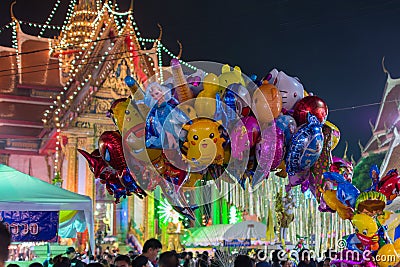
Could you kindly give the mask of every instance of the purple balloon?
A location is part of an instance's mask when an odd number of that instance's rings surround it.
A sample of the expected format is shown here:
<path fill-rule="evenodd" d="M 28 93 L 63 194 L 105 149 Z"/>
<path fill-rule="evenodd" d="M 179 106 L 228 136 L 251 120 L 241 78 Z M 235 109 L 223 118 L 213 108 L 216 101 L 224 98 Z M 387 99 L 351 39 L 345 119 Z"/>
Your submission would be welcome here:
<path fill-rule="evenodd" d="M 286 190 L 287 192 L 291 190 L 291 188 L 295 186 L 302 185 L 302 190 L 304 193 L 308 188 L 310 184 L 308 183 L 310 182 L 305 183 L 305 182 L 310 180 L 311 172 L 308 170 L 297 173 L 293 174 L 295 175 L 290 175 L 288 176 L 289 180 L 289 184 L 287 185 L 286 186 Z M 303 188 L 304 189 L 306 190 L 303 191 Z M 303 185 L 304 182 L 304 187 Z"/>
<path fill-rule="evenodd" d="M 251 116 L 247 116 L 238 121 L 231 135 L 232 152 L 232 156 L 237 159 L 242 160 L 244 155 L 243 153 L 250 150 L 254 146 L 258 140 L 260 135 L 260 128 L 256 119 Z"/>
<path fill-rule="evenodd" d="M 252 116 L 248 116 L 241 119 L 245 127 L 246 127 L 248 138 L 250 142 L 250 147 L 253 147 L 256 143 L 258 140 L 260 136 L 260 128 L 256 118 L 255 118 Z"/>
<path fill-rule="evenodd" d="M 268 127 L 263 130 L 261 134 L 261 139 L 256 145 L 256 156 L 258 163 L 259 168 L 263 170 L 264 174 L 268 174 L 270 170 L 275 168 L 279 165 L 283 158 L 284 153 L 283 150 L 284 149 L 283 142 L 283 135 L 282 131 L 273 125 L 272 127 Z"/>
<path fill-rule="evenodd" d="M 284 136 L 283 132 L 280 128 L 276 127 L 276 136 L 275 140 L 270 138 L 271 133 L 271 129 L 268 128 L 263 131 L 261 135 L 261 141 L 256 144 L 256 154 L 259 165 L 263 170 L 268 171 L 271 169 L 276 169 L 284 158 L 285 147 L 284 144 Z M 273 147 L 275 142 L 275 148 Z M 272 154 L 274 156 L 272 159 Z"/>

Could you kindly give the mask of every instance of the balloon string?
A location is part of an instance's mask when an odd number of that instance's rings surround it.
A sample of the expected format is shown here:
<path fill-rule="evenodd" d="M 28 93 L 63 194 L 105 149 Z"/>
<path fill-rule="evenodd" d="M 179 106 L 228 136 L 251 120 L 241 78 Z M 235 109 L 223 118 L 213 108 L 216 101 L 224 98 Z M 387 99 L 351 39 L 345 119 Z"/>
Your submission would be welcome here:
<path fill-rule="evenodd" d="M 330 109 L 329 112 L 341 111 L 350 110 L 366 107 L 378 105 L 382 105 L 380 104 L 385 103 L 399 102 L 400 105 L 400 101 L 398 100 L 388 100 L 386 101 L 377 102 L 366 104 L 360 105 L 348 107 L 339 108 L 335 109 Z"/>

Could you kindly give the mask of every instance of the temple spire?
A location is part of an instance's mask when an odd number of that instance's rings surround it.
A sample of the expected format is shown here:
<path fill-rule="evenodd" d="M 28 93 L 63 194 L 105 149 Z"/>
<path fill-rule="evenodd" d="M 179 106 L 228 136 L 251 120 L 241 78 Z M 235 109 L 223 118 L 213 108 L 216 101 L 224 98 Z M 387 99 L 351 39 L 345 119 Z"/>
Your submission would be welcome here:
<path fill-rule="evenodd" d="M 348 143 L 346 140 L 345 144 L 346 144 L 344 152 L 343 159 L 346 160 L 348 159 L 347 155 L 348 147 Z"/>
<path fill-rule="evenodd" d="M 182 52 L 183 48 L 182 44 L 178 39 L 177 42 L 179 46 L 180 47 L 179 52 L 177 56 L 177 59 L 180 59 L 182 55 Z"/>
<path fill-rule="evenodd" d="M 386 69 L 384 61 L 385 61 L 385 56 L 383 56 L 382 60 L 382 64 L 383 72 L 388 75 L 388 78 L 391 78 L 389 71 Z"/>

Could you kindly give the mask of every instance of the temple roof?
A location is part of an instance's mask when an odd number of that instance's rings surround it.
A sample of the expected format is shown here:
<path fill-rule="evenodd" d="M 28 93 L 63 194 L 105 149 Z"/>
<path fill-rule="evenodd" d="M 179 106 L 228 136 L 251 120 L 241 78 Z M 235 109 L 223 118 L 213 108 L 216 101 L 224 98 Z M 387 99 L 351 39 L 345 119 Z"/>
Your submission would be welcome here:
<path fill-rule="evenodd" d="M 25 154 L 28 152 L 34 154 L 38 153 L 40 145 L 40 139 L 44 129 L 42 119 L 43 112 L 54 104 L 51 98 L 56 96 L 62 89 L 60 82 L 60 72 L 58 66 L 58 59 L 51 58 L 49 50 L 51 39 L 40 38 L 23 33 L 19 26 L 17 28 L 18 57 L 14 48 L 0 47 L 0 139 L 0 149 L 7 149 L 2 153 L 20 153 Z"/>

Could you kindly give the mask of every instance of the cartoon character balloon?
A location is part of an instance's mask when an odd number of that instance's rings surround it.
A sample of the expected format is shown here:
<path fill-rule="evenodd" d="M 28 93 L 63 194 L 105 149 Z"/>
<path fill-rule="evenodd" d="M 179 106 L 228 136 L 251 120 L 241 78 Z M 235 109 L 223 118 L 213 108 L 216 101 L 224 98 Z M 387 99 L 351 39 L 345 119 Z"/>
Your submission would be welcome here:
<path fill-rule="evenodd" d="M 268 81 L 263 81 L 263 83 L 260 87 L 256 89 L 253 95 L 252 106 L 253 111 L 256 115 L 260 123 L 268 123 L 272 122 L 274 118 L 277 118 L 280 114 L 282 107 L 282 98 L 278 89 L 273 85 L 268 83 Z"/>
<path fill-rule="evenodd" d="M 222 144 L 225 140 L 221 137 L 218 128 L 220 124 L 216 122 L 209 119 L 199 119 L 190 125 L 184 125 L 184 129 L 188 131 L 187 138 L 187 142 L 184 143 L 184 146 L 187 147 L 187 159 L 192 168 L 192 171 L 200 170 L 214 162 L 217 164 L 222 165 L 224 157 Z"/>
<path fill-rule="evenodd" d="M 283 108 L 287 110 L 291 110 L 298 101 L 304 97 L 304 88 L 298 79 L 299 78 L 288 76 L 284 71 L 278 71 L 277 69 L 273 69 L 265 78 L 267 80 L 278 88 L 282 97 L 282 104 Z"/>

